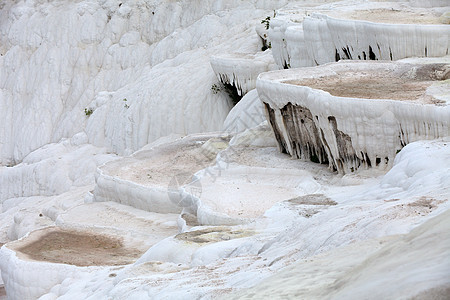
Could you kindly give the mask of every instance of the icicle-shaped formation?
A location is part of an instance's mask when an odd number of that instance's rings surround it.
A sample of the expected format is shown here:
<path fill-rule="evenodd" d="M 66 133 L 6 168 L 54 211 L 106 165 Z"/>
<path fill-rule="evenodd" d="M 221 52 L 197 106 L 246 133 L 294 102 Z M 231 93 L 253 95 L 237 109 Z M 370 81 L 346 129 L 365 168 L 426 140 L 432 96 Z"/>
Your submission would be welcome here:
<path fill-rule="evenodd" d="M 211 65 L 217 77 L 223 84 L 232 86 L 236 89 L 239 96 L 243 96 L 249 91 L 256 87 L 256 78 L 260 73 L 275 69 L 275 65 L 270 51 L 267 51 L 256 54 L 249 54 L 237 53 L 212 56 L 210 60 Z"/>
<path fill-rule="evenodd" d="M 341 59 L 366 60 L 396 60 L 409 57 L 440 57 L 448 54 L 450 35 L 450 28 L 446 11 L 448 7 L 436 7 L 432 9 L 415 8 L 399 3 L 376 3 L 364 2 L 350 8 L 344 6 L 339 10 L 331 10 L 326 6 L 313 8 L 317 12 L 302 10 L 294 11 L 282 11 L 280 15 L 270 21 L 269 35 L 275 61 L 280 68 L 307 67 L 337 61 Z"/>
<path fill-rule="evenodd" d="M 275 61 L 279 68 L 283 69 L 284 68 L 288 68 L 290 64 L 290 58 L 287 49 L 285 34 L 286 29 L 294 24 L 291 20 L 285 18 L 277 17 L 270 21 L 270 25 L 269 36 L 271 43 L 272 53 Z"/>
<path fill-rule="evenodd" d="M 409 57 L 440 57 L 448 54 L 450 35 L 450 26 L 443 24 L 397 24 L 375 23 L 367 21 L 338 19 L 321 14 L 316 14 L 304 19 L 305 41 L 309 47 L 309 55 L 319 64 L 327 63 L 341 59 L 378 60 L 396 60 Z"/>
<path fill-rule="evenodd" d="M 321 163 L 328 163 L 331 168 L 341 173 L 352 172 L 361 167 L 370 167 L 387 168 L 391 167 L 396 153 L 404 146 L 413 141 L 446 137 L 450 135 L 450 105 L 449 64 L 366 63 L 360 62 L 342 62 L 324 66 L 271 72 L 260 75 L 257 82 L 257 88 L 260 99 L 264 102 L 268 119 L 278 142 L 280 150 L 297 158 L 307 159 Z M 407 94 L 405 86 L 412 90 L 411 94 Z M 397 83 L 393 78 L 399 78 Z"/>

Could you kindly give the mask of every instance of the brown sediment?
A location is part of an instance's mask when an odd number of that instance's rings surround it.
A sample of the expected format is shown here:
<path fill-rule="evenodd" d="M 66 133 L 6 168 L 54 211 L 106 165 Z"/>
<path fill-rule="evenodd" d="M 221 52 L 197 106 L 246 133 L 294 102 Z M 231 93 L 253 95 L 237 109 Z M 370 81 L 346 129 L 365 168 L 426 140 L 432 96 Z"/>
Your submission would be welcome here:
<path fill-rule="evenodd" d="M 253 233 L 252 231 L 244 230 L 233 230 L 228 227 L 208 227 L 210 228 L 201 229 L 183 233 L 176 235 L 176 238 L 183 241 L 200 244 L 215 242 L 245 237 L 252 235 Z"/>
<path fill-rule="evenodd" d="M 288 135 L 289 134 L 292 151 L 291 155 L 301 158 L 308 159 L 315 162 L 322 163 L 328 163 L 327 153 L 321 140 L 319 131 L 314 120 L 314 117 L 308 108 L 288 103 L 280 110 Z"/>
<path fill-rule="evenodd" d="M 337 205 L 337 202 L 327 197 L 323 194 L 308 194 L 310 195 L 301 196 L 287 200 L 288 203 L 295 205 L 305 205 L 324 206 L 330 206 Z"/>
<path fill-rule="evenodd" d="M 355 20 L 368 21 L 377 23 L 400 24 L 426 24 L 430 25 L 433 24 L 437 25 L 440 24 L 444 24 L 445 19 L 441 18 L 441 14 L 431 12 L 419 11 L 412 11 L 393 9 L 383 8 L 378 9 L 357 10 L 346 13 L 338 12 L 340 13 L 335 13 L 331 12 L 326 14 L 340 19 L 350 19 Z"/>
<path fill-rule="evenodd" d="M 6 293 L 4 285 L 0 285 L 0 299 L 6 299 Z"/>
<path fill-rule="evenodd" d="M 135 262 L 144 252 L 137 249 L 128 247 L 118 238 L 94 233 L 70 230 L 53 229 L 37 238 L 33 238 L 27 243 L 27 239 L 8 247 L 16 251 L 18 255 L 32 260 L 67 264 L 79 266 L 84 266 L 123 265 Z"/>
<path fill-rule="evenodd" d="M 154 149 L 142 151 L 131 157 L 111 162 L 102 167 L 102 170 L 105 174 L 134 182 L 138 184 L 167 187 L 173 177 L 178 174 L 185 173 L 193 174 L 198 171 L 213 164 L 215 160 L 216 153 L 212 153 L 202 147 L 212 136 L 202 137 L 191 138 L 173 143 L 170 143 L 155 147 Z M 214 136 L 216 144 L 220 142 L 227 144 L 230 138 L 229 136 Z"/>
<path fill-rule="evenodd" d="M 283 82 L 290 84 L 305 86 L 325 91 L 334 96 L 367 99 L 387 99 L 403 101 L 411 101 L 420 102 L 426 104 L 439 104 L 441 101 L 431 96 L 426 94 L 426 89 L 436 81 L 429 78 L 419 78 L 413 79 L 405 77 L 399 77 L 388 74 L 382 74 L 375 72 L 372 74 L 368 73 L 344 72 L 334 76 L 328 76 L 308 79 L 290 80 Z"/>

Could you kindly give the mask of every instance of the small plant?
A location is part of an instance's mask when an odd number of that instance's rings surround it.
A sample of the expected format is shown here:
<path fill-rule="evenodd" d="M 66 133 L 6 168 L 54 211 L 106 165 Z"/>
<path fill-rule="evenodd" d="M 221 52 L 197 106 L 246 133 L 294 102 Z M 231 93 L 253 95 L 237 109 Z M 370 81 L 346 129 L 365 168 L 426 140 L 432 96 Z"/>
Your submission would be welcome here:
<path fill-rule="evenodd" d="M 218 94 L 219 92 L 223 92 L 227 94 L 232 101 L 235 106 L 238 103 L 242 97 L 239 93 L 236 87 L 228 83 L 224 83 L 220 82 L 221 83 L 213 84 L 211 87 L 211 89 L 214 94 Z"/>
<path fill-rule="evenodd" d="M 93 112 L 93 109 L 91 108 L 87 109 L 89 108 L 85 108 L 84 111 L 86 116 L 90 116 Z"/>
<path fill-rule="evenodd" d="M 271 18 L 272 17 L 268 16 L 260 22 L 262 23 L 261 24 L 265 25 L 266 30 L 268 30 L 270 25 L 270 20 Z"/>
<path fill-rule="evenodd" d="M 217 84 L 213 84 L 211 87 L 211 92 L 212 90 L 213 94 L 217 94 L 218 93 L 222 90 L 221 86 Z"/>
<path fill-rule="evenodd" d="M 124 107 L 127 109 L 130 107 L 127 103 L 127 99 L 125 98 L 123 99 L 124 103 Z"/>
<path fill-rule="evenodd" d="M 271 18 L 272 17 L 268 16 L 260 22 L 262 23 L 260 24 L 264 24 L 266 29 L 267 30 L 268 30 L 270 26 L 270 22 Z M 274 10 L 273 18 L 277 17 L 276 16 L 276 11 Z"/>

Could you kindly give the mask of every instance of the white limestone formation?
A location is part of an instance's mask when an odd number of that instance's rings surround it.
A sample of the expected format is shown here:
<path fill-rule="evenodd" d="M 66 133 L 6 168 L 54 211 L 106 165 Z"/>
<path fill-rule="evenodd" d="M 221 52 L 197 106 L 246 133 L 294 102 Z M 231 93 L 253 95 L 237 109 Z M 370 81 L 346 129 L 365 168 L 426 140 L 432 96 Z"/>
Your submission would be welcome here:
<path fill-rule="evenodd" d="M 271 52 L 270 51 L 267 51 L 255 54 L 248 54 L 240 53 L 226 54 L 214 56 L 211 57 L 211 65 L 217 77 L 222 84 L 231 86 L 236 89 L 239 96 L 243 96 L 249 91 L 256 87 L 256 78 L 261 73 L 276 69 Z"/>
<path fill-rule="evenodd" d="M 358 20 L 331 17 L 321 14 L 314 14 L 304 20 L 303 25 L 305 32 L 305 43 L 309 45 L 309 55 L 316 63 L 321 64 L 342 59 L 375 60 L 397 60 L 409 57 L 441 57 L 449 54 L 448 50 L 450 45 L 450 27 L 446 24 L 441 24 L 439 17 L 432 14 L 427 18 L 419 13 L 405 13 L 380 9 L 377 13 L 384 16 L 384 20 L 379 20 L 375 17 L 369 18 L 367 22 L 364 18 L 371 16 L 369 10 L 365 15 L 361 12 L 354 17 Z"/>
<path fill-rule="evenodd" d="M 118 157 L 110 153 L 104 148 L 98 148 L 87 143 L 87 138 L 85 134 L 75 136 L 71 139 L 64 139 L 59 143 L 49 144 L 31 153 L 25 157 L 21 163 L 13 167 L 0 167 L 0 203 L 11 198 L 15 198 L 37 196 L 49 196 L 61 194 L 68 191 L 72 188 L 94 184 L 95 180 L 93 172 L 95 172 L 96 168 L 106 162 L 116 159 Z M 84 139 L 80 145 L 78 139 L 80 136 Z"/>
<path fill-rule="evenodd" d="M 244 131 L 244 130 L 252 128 L 258 125 L 265 120 L 264 109 L 263 105 L 258 96 L 256 89 L 253 89 L 246 94 L 232 109 L 225 120 L 223 128 L 226 132 L 230 132 L 235 133 Z"/>
<path fill-rule="evenodd" d="M 428 64 L 341 62 L 313 68 L 295 69 L 265 73 L 260 76 L 257 83 L 258 94 L 266 107 L 267 116 L 273 129 L 281 151 L 296 157 L 322 163 L 328 163 L 331 168 L 342 173 L 354 172 L 361 167 L 365 168 L 369 167 L 390 168 L 396 154 L 404 145 L 417 140 L 442 138 L 450 136 L 450 101 L 449 63 Z"/>
<path fill-rule="evenodd" d="M 200 1 L 135 0 L 124 2 L 120 0 L 44 2 L 40 1 L 18 2 L 2 1 L 0 12 L 0 132 L 0 165 L 18 164 L 29 153 L 48 143 L 54 143 L 85 130 L 89 137 L 89 142 L 120 154 L 129 154 L 160 137 L 174 133 L 183 134 L 219 130 L 230 108 L 227 98 L 211 93 L 210 88 L 214 81 L 214 75 L 209 65 L 209 56 L 232 51 L 260 51 L 259 38 L 255 37 L 253 22 L 258 24 L 265 12 L 283 5 L 286 1 Z M 204 83 L 200 88 L 191 83 L 200 81 Z"/>
<path fill-rule="evenodd" d="M 276 63 L 281 68 L 309 67 L 343 59 L 364 60 L 396 60 L 409 57 L 440 57 L 448 54 L 450 35 L 446 13 L 449 8 L 448 4 L 439 6 L 431 5 L 433 9 L 414 8 L 404 3 L 386 2 L 362 2 L 356 5 L 349 6 L 344 3 L 340 4 L 340 9 L 331 9 L 325 5 L 319 6 L 312 10 L 305 8 L 294 10 L 282 10 L 279 15 L 270 22 L 269 36 L 272 41 L 272 47 Z"/>
<path fill-rule="evenodd" d="M 392 59 L 412 55 L 439 55 L 448 37 L 448 1 L 434 0 L 401 2 L 310 0 L 205 0 L 96 0 L 5 0 L 0 2 L 0 207 L 0 299 L 179 299 L 252 298 L 293 296 L 305 298 L 445 298 L 448 294 L 448 211 L 450 207 L 449 58 L 408 59 L 397 63 L 341 63 L 309 68 L 323 62 L 370 55 L 369 45 L 377 60 L 393 49 Z M 217 81 L 221 79 L 245 95 L 235 107 Z M 260 72 L 284 68 L 307 67 L 300 69 L 264 73 L 254 82 Z M 400 24 L 385 24 L 392 19 L 414 26 L 416 33 Z M 395 41 L 386 35 L 406 33 Z M 297 158 L 308 158 L 330 164 L 319 164 Z"/>
<path fill-rule="evenodd" d="M 207 167 L 213 163 L 215 156 L 221 147 L 226 147 L 229 137 L 225 135 L 198 134 L 192 136 L 176 139 L 172 142 L 154 146 L 137 152 L 133 155 L 114 162 L 108 163 L 98 169 L 96 176 L 96 185 L 93 195 L 93 202 L 112 201 L 147 211 L 161 213 L 180 213 L 183 207 L 180 189 L 182 185 L 188 183 L 196 172 Z M 220 139 L 225 145 L 207 143 L 213 138 Z"/>

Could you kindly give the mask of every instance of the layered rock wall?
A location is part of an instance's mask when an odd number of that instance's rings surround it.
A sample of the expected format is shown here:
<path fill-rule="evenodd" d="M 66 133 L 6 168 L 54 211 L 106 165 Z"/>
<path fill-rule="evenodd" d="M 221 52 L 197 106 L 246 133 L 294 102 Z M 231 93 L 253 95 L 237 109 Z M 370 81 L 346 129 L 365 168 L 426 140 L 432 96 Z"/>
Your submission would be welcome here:
<path fill-rule="evenodd" d="M 383 169 L 391 167 L 396 153 L 409 143 L 413 141 L 448 137 L 450 133 L 450 106 L 443 104 L 426 104 L 411 100 L 407 101 L 380 99 L 367 99 L 352 97 L 338 97 L 321 90 L 301 85 L 301 78 L 312 78 L 321 74 L 324 78 L 339 77 L 339 72 L 350 69 L 366 72 L 376 72 L 376 70 L 387 70 L 394 72 L 407 73 L 416 67 L 405 64 L 376 63 L 376 64 L 352 62 L 332 64 L 321 67 L 297 69 L 271 72 L 262 74 L 257 82 L 257 88 L 260 99 L 265 103 L 266 114 L 275 134 L 280 150 L 295 157 L 321 163 L 328 163 L 330 168 L 342 173 L 352 172 L 360 168 L 376 167 Z M 448 87 L 447 81 L 441 81 L 444 87 Z M 300 82 L 295 84 L 296 79 Z"/>

